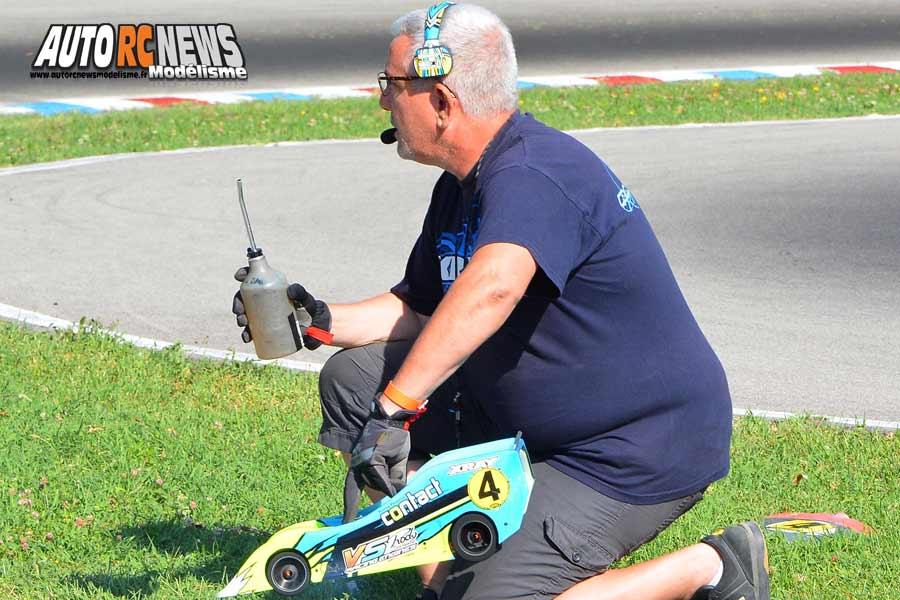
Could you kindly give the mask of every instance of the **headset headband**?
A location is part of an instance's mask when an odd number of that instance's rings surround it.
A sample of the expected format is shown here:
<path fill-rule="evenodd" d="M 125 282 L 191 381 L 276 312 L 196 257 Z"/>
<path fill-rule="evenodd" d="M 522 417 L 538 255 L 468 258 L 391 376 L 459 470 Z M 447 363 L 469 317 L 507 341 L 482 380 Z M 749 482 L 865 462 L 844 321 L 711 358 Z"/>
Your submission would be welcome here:
<path fill-rule="evenodd" d="M 455 3 L 444 1 L 429 8 L 426 14 L 423 47 L 417 50 L 414 57 L 414 67 L 418 76 L 422 78 L 438 77 L 448 75 L 452 68 L 452 57 L 449 49 L 441 45 L 439 39 L 440 29 L 443 17 L 448 7 Z"/>

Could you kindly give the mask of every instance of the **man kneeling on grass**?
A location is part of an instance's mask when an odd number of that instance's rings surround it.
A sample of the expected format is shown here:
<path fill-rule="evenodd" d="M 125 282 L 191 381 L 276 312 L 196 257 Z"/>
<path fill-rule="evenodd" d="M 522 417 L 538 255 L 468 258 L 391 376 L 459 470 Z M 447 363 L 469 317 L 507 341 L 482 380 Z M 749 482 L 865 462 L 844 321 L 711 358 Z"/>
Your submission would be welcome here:
<path fill-rule="evenodd" d="M 629 568 L 607 570 L 611 564 L 650 540 L 702 499 L 708 484 L 728 474 L 732 408 L 724 371 L 693 317 L 640 204 L 606 164 L 577 140 L 518 112 L 516 58 L 510 34 L 500 19 L 482 7 L 444 3 L 397 19 L 384 70 L 378 77 L 382 108 L 390 112 L 393 127 L 382 138 L 397 141 L 399 157 L 444 169 L 434 188 L 422 231 L 409 256 L 404 278 L 387 293 L 352 304 L 326 305 L 295 283 L 287 294 L 310 313 L 315 327 L 305 331 L 304 344 L 312 349 L 324 342 L 345 348 L 327 361 L 319 379 L 323 419 L 319 442 L 348 454 L 351 468 L 376 490 L 390 494 L 405 482 L 372 465 L 392 448 L 411 443 L 410 466 L 453 448 L 523 433 L 534 459 L 535 487 L 521 528 L 493 557 L 473 565 L 462 561 L 422 568 L 422 599 L 503 600 L 517 598 L 551 598 L 768 600 L 765 539 L 756 523 L 733 526 L 679 551 Z M 239 326 L 247 326 L 239 295 L 234 303 Z M 406 462 L 406 455 L 389 460 L 388 468 Z"/>

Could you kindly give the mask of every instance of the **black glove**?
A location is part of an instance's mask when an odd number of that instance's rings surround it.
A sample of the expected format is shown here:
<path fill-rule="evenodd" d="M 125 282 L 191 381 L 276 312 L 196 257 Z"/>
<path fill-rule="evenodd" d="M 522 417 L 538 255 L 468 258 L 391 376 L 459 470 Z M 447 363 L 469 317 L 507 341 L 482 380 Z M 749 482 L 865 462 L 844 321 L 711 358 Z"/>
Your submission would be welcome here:
<path fill-rule="evenodd" d="M 316 349 L 323 343 L 331 343 L 331 313 L 326 303 L 314 299 L 300 284 L 296 283 L 288 286 L 287 295 L 296 308 L 302 307 L 310 315 L 311 321 L 309 326 L 301 326 L 303 346 L 310 350 Z M 246 344 L 253 340 L 248 323 L 240 290 L 238 290 L 233 297 L 232 311 L 236 318 L 237 325 L 244 328 L 241 337 Z M 243 282 L 248 272 L 248 267 L 240 267 L 234 275 L 235 280 Z"/>
<path fill-rule="evenodd" d="M 332 338 L 330 332 L 332 324 L 332 319 L 329 307 L 325 302 L 315 299 L 300 283 L 292 283 L 287 290 L 287 295 L 296 307 L 301 307 L 311 316 L 311 322 L 309 326 L 301 329 L 303 334 L 302 338 L 304 346 L 310 350 L 314 350 L 324 343 L 331 344 Z"/>
<path fill-rule="evenodd" d="M 358 505 L 363 487 L 368 486 L 389 496 L 393 496 L 406 485 L 406 470 L 410 447 L 409 434 L 405 427 L 407 420 L 417 415 L 416 411 L 401 410 L 390 416 L 386 414 L 377 398 L 373 404 L 372 412 L 354 446 L 344 488 L 344 524 L 356 519 Z"/>

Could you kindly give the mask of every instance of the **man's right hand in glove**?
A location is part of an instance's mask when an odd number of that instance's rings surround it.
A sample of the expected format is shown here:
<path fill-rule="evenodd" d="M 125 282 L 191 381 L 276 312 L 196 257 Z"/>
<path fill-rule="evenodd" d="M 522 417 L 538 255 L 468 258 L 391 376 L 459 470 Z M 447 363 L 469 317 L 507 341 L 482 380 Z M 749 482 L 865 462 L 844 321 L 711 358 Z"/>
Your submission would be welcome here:
<path fill-rule="evenodd" d="M 355 519 L 362 490 L 366 486 L 392 497 L 406 485 L 406 470 L 410 447 L 410 440 L 406 425 L 407 421 L 416 415 L 417 411 L 399 410 L 390 415 L 386 414 L 378 398 L 373 401 L 372 412 L 353 448 L 344 490 L 344 524 Z"/>
<path fill-rule="evenodd" d="M 287 295 L 296 308 L 302 308 L 310 315 L 311 321 L 309 325 L 301 328 L 303 346 L 310 350 L 314 350 L 324 343 L 330 344 L 333 337 L 330 332 L 332 321 L 330 310 L 327 304 L 315 298 L 304 289 L 298 282 L 288 286 Z M 232 309 L 238 326 L 244 328 L 241 337 L 246 344 L 252 341 L 252 337 L 245 311 L 242 297 L 239 291 L 234 295 Z M 240 267 L 234 275 L 235 280 L 243 282 L 248 272 L 248 267 Z"/>

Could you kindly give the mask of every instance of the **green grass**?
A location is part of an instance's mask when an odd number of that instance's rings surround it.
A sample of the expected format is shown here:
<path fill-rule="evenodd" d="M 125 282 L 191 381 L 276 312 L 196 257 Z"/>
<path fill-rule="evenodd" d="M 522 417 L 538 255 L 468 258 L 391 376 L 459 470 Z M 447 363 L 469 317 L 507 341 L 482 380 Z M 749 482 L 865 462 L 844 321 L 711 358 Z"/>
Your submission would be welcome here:
<path fill-rule="evenodd" d="M 96 333 L 34 333 L 0 322 L 0 491 L 0 597 L 16 599 L 188 599 L 212 597 L 270 531 L 300 520 L 340 513 L 343 464 L 338 456 L 314 442 L 319 423 L 316 377 L 242 364 L 188 361 L 175 349 L 155 353 L 133 348 Z M 844 511 L 876 528 L 875 536 L 832 537 L 817 543 L 793 543 L 769 539 L 775 599 L 896 599 L 896 582 L 900 580 L 900 532 L 895 525 L 900 514 L 900 447 L 895 437 L 859 429 L 836 429 L 806 418 L 776 424 L 746 417 L 736 422 L 731 476 L 713 486 L 704 501 L 630 560 L 646 559 L 691 543 L 718 526 L 784 511 Z M 391 600 L 415 595 L 416 579 L 411 571 L 359 579 L 358 593 L 338 587 L 314 587 L 306 597 L 316 600 L 347 598 Z"/>
<path fill-rule="evenodd" d="M 91 155 L 237 144 L 252 144 L 291 140 L 375 137 L 388 125 L 388 119 L 375 98 L 298 102 L 254 102 L 236 105 L 200 106 L 178 106 L 162 109 L 96 114 L 67 113 L 50 117 L 34 116 L 9 116 L 0 118 L 0 166 L 18 165 Z M 855 74 L 749 81 L 709 81 L 617 87 L 563 88 L 537 88 L 521 93 L 521 110 L 530 111 L 547 124 L 564 129 L 607 126 L 662 125 L 695 122 L 726 122 L 755 120 L 817 118 L 900 113 L 900 74 Z"/>

